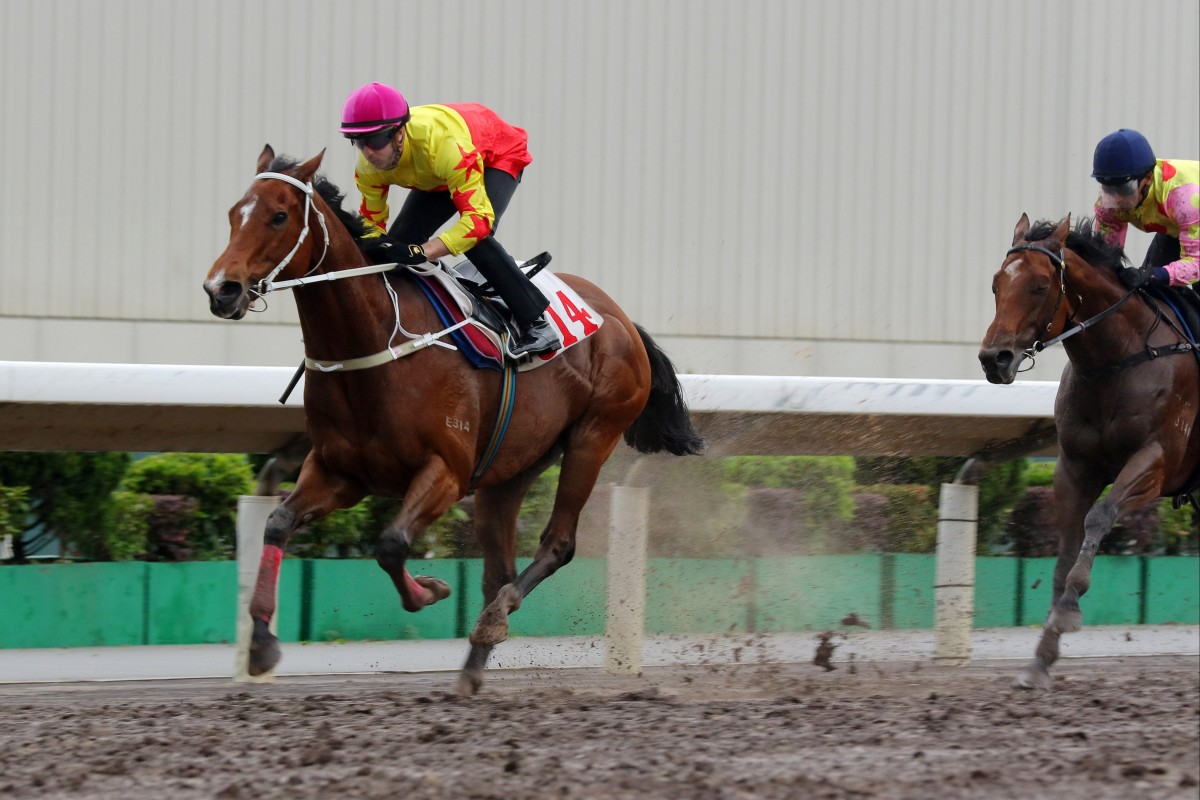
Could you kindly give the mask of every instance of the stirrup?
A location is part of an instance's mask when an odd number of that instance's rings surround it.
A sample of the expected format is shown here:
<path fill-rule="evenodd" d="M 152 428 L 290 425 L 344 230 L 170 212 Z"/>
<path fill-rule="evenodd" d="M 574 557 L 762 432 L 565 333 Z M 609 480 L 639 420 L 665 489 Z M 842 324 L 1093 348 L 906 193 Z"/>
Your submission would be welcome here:
<path fill-rule="evenodd" d="M 521 333 L 521 338 L 512 342 L 507 348 L 509 356 L 516 359 L 553 352 L 561 349 L 561 340 L 555 328 L 542 317 Z"/>

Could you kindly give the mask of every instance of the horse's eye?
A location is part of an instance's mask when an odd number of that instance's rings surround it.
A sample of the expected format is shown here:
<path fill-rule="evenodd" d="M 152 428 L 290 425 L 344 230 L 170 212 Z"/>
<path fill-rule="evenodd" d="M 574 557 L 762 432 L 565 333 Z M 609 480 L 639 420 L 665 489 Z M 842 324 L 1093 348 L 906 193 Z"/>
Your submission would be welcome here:
<path fill-rule="evenodd" d="M 287 220 L 287 216 L 286 212 L 278 211 L 272 218 L 270 224 L 273 226 L 279 226 L 283 224 Z"/>
<path fill-rule="evenodd" d="M 1031 292 L 1036 295 L 1045 295 L 1048 291 L 1049 288 L 1047 284 L 1041 284 L 1039 285 L 1035 285 L 1031 287 Z"/>

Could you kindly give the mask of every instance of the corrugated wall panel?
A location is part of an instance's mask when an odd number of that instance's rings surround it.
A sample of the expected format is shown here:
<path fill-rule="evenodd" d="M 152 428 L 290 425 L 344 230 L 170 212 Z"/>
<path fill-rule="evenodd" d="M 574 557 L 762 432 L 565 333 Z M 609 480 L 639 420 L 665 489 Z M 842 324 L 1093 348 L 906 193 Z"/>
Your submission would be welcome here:
<path fill-rule="evenodd" d="M 247 187 L 262 143 L 304 159 L 327 146 L 323 172 L 350 189 L 353 152 L 335 133 L 342 98 L 370 78 L 396 83 L 416 102 L 483 100 L 530 132 L 534 161 L 501 232 L 515 254 L 551 249 L 557 267 L 595 279 L 651 330 L 666 335 L 862 341 L 970 342 L 978 339 L 992 310 L 988 284 L 1022 210 L 1036 218 L 1088 213 L 1096 190 L 1088 175 L 1093 142 L 1114 127 L 1140 127 L 1163 154 L 1196 158 L 1200 145 L 1196 3 L 1192 0 L 1072 0 L 1058 3 L 919 0 L 823 2 L 689 0 L 522 0 L 502 3 L 330 2 L 324 0 L 190 3 L 143 0 L 4 0 L 0 125 L 5 189 L 0 198 L 0 316 L 222 322 L 211 319 L 198 284 L 227 237 L 226 211 Z M 282 297 L 256 323 L 291 324 L 295 307 Z M 1147 239 L 1133 233 L 1130 248 L 1139 257 Z"/>

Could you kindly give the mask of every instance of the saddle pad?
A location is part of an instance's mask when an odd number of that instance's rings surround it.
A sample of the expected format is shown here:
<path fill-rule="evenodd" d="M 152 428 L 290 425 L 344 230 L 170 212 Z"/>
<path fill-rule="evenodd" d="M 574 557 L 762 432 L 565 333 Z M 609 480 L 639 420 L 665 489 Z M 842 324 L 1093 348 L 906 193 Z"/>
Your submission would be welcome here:
<path fill-rule="evenodd" d="M 547 318 L 558 330 L 563 347 L 551 353 L 520 359 L 517 371 L 528 371 L 552 360 L 563 352 L 594 333 L 603 323 L 603 318 L 557 275 L 543 269 L 531 279 L 549 300 Z M 443 270 L 427 274 L 412 274 L 414 279 L 433 306 L 443 324 L 450 327 L 474 314 L 474 298 L 460 286 L 453 276 Z M 455 344 L 472 365 L 478 368 L 503 369 L 502 345 L 499 333 L 472 317 L 468 324 L 449 334 Z"/>

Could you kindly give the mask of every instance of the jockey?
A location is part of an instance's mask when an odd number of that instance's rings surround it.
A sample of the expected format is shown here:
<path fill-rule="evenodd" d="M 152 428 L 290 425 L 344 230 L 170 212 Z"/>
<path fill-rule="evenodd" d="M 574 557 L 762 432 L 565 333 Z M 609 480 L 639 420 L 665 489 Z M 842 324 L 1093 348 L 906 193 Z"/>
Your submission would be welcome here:
<path fill-rule="evenodd" d="M 1121 129 L 1104 137 L 1095 148 L 1093 175 L 1101 185 L 1101 193 L 1096 203 L 1093 229 L 1111 245 L 1124 246 L 1128 224 L 1155 234 L 1141 268 L 1121 270 L 1121 282 L 1130 290 L 1149 283 L 1162 286 L 1188 286 L 1200 279 L 1200 164 L 1197 160 L 1157 159 L 1145 137 L 1133 130 Z"/>
<path fill-rule="evenodd" d="M 509 348 L 514 357 L 549 352 L 560 348 L 559 336 L 543 316 L 549 301 L 519 268 L 493 234 L 530 160 L 525 130 L 508 124 L 487 107 L 478 104 L 426 105 L 411 108 L 397 89 L 372 82 L 353 91 L 345 102 L 340 130 L 359 150 L 354 177 L 362 197 L 361 216 L 377 230 L 360 244 L 364 253 L 378 263 L 391 261 L 414 266 L 452 254 L 467 256 L 508 305 L 521 334 Z M 410 190 L 393 224 L 389 227 L 388 191 L 393 184 Z M 458 223 L 435 238 L 434 232 L 457 213 Z"/>

